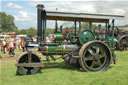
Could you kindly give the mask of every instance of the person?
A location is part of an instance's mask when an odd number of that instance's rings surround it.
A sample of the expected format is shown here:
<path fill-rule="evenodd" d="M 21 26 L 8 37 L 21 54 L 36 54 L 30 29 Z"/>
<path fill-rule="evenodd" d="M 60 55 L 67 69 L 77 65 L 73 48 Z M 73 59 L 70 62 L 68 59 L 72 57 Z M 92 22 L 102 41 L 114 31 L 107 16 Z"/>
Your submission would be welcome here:
<path fill-rule="evenodd" d="M 49 58 L 49 56 L 55 61 L 57 60 L 51 55 L 48 56 L 46 56 L 46 61 L 50 61 Z"/>
<path fill-rule="evenodd" d="M 24 40 L 22 39 L 20 43 L 20 45 L 22 49 L 23 53 L 25 51 L 24 46 Z"/>
<path fill-rule="evenodd" d="M 47 43 L 52 42 L 51 36 L 49 34 L 47 38 L 46 36 L 46 41 Z M 55 61 L 57 60 L 53 57 L 55 56 L 49 55 L 47 56 L 46 57 L 46 61 L 49 61 L 49 57 L 50 57 Z"/>
<path fill-rule="evenodd" d="M 16 41 L 17 48 L 20 49 L 20 45 L 21 39 L 18 38 Z"/>
<path fill-rule="evenodd" d="M 69 35 L 70 31 L 68 27 L 65 29 L 64 37 L 68 42 L 69 39 Z"/>
<path fill-rule="evenodd" d="M 13 40 L 12 39 L 9 43 L 9 52 L 10 58 L 13 54 L 13 57 L 15 57 L 15 52 L 14 51 L 15 49 Z"/>
<path fill-rule="evenodd" d="M 0 52 L 2 52 L 2 46 L 3 48 L 2 41 L 2 40 L 0 40 Z"/>
<path fill-rule="evenodd" d="M 2 43 L 2 42 L 0 42 L 0 52 L 2 52 L 2 46 L 3 48 Z"/>
<path fill-rule="evenodd" d="M 4 39 L 2 43 L 3 45 L 3 51 L 4 55 L 6 52 L 5 51 L 6 45 L 6 41 Z"/>
<path fill-rule="evenodd" d="M 26 46 L 25 48 L 26 42 L 25 40 L 23 43 L 22 50 L 23 48 L 23 52 L 27 51 L 27 50 Z"/>
<path fill-rule="evenodd" d="M 1 54 L 0 53 L 0 58 L 2 58 Z"/>

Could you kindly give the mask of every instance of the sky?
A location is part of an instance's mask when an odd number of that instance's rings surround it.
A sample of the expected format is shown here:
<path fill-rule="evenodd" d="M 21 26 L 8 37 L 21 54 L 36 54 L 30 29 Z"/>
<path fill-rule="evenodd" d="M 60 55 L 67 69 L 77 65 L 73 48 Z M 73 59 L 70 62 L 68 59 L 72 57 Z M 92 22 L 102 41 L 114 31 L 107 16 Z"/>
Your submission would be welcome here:
<path fill-rule="evenodd" d="M 14 16 L 16 25 L 19 29 L 26 29 L 30 27 L 34 27 L 37 28 L 37 10 L 36 5 L 38 4 L 42 4 L 44 5 L 46 10 L 55 11 L 57 7 L 58 11 L 71 12 L 91 13 L 109 14 L 111 15 L 115 14 L 116 15 L 123 15 L 126 17 L 122 20 L 117 20 L 115 24 L 118 25 L 123 25 L 128 24 L 128 0 L 0 0 L 0 11 L 5 12 Z M 48 21 L 47 23 L 47 27 L 52 28 L 54 28 L 54 22 L 52 21 Z M 58 22 L 59 24 L 60 25 L 64 23 L 65 22 Z"/>

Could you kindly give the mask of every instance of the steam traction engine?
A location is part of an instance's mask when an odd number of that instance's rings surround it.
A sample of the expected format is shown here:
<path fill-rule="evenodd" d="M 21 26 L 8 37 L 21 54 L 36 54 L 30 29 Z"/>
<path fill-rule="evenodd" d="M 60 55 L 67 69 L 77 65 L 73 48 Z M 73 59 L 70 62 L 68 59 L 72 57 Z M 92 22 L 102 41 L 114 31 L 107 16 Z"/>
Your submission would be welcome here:
<path fill-rule="evenodd" d="M 118 40 L 118 42 L 116 46 L 116 49 L 121 51 L 126 50 L 128 50 L 128 31 L 123 31 L 121 30 L 117 27 L 115 27 L 115 36 Z"/>
<path fill-rule="evenodd" d="M 41 59 L 34 53 L 30 50 L 34 47 L 37 47 L 42 54 L 43 55 L 47 56 L 52 55 L 61 55 L 64 60 L 66 64 L 71 65 L 75 65 L 75 66 L 83 68 L 84 71 L 91 72 L 103 71 L 107 70 L 110 65 L 115 58 L 112 56 L 113 52 L 114 44 L 114 32 L 113 30 L 112 35 L 113 35 L 110 40 L 105 38 L 104 42 L 103 40 L 102 42 L 95 39 L 95 36 L 91 30 L 92 28 L 92 22 L 105 23 L 106 25 L 106 30 L 108 27 L 109 21 L 110 18 L 112 21 L 112 27 L 114 30 L 114 19 L 122 18 L 125 16 L 109 15 L 91 14 L 81 13 L 77 13 L 59 12 L 55 12 L 47 11 L 43 9 L 45 7 L 42 5 L 37 5 L 38 19 L 38 24 L 37 35 L 38 35 L 37 39 L 37 43 L 30 43 L 26 45 L 28 51 L 22 54 L 18 60 L 17 64 L 16 64 L 18 72 L 23 75 L 29 74 L 33 74 L 39 72 L 42 66 L 44 65 L 41 63 Z M 58 30 L 60 29 L 56 28 L 55 27 L 55 31 L 52 35 L 52 42 L 46 42 L 46 21 L 48 20 L 53 20 L 70 21 L 74 21 L 74 28 L 69 31 L 62 33 L 62 28 L 59 32 Z M 81 30 L 81 22 L 89 22 L 89 29 L 87 30 Z M 79 27 L 76 27 L 76 23 L 78 22 L 79 23 Z M 105 35 L 107 38 L 107 30 L 106 31 L 106 35 Z"/>

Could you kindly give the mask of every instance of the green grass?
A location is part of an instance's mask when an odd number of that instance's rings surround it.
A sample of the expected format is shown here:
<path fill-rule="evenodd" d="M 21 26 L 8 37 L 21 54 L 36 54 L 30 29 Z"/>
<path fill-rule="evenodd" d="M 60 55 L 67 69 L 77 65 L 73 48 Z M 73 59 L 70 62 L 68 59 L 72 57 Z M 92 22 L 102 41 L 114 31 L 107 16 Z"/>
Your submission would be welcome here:
<path fill-rule="evenodd" d="M 84 72 L 74 68 L 75 67 L 70 67 L 65 65 L 61 59 L 56 61 L 56 62 L 53 61 L 48 64 L 52 65 L 54 66 L 49 66 L 42 68 L 41 73 L 33 74 L 35 75 L 30 75 L 20 76 L 16 75 L 16 69 L 15 62 L 16 64 L 16 59 L 19 59 L 17 58 L 7 58 L 7 53 L 6 55 L 2 54 L 3 58 L 5 56 L 0 62 L 0 70 L 1 68 L 0 77 L 1 82 L 0 80 L 1 85 L 128 85 L 128 51 L 120 51 L 122 52 L 116 51 L 117 59 L 117 64 L 115 65 L 112 64 L 109 69 L 105 72 L 92 72 L 94 73 L 88 72 Z M 20 52 L 17 51 L 17 56 L 22 52 Z M 44 57 L 43 59 L 45 59 Z"/>

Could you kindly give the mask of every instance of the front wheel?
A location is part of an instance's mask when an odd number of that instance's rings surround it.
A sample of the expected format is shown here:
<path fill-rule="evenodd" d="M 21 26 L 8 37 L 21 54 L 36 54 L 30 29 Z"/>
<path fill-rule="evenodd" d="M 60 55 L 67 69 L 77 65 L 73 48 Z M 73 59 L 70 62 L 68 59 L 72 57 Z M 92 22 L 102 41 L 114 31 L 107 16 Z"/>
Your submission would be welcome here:
<path fill-rule="evenodd" d="M 79 61 L 80 65 L 84 70 L 85 71 L 90 72 L 94 72 L 103 71 L 107 70 L 110 64 L 112 59 L 111 56 L 111 52 L 108 47 L 108 46 L 103 43 L 99 41 L 89 41 L 91 42 L 86 42 L 88 43 L 84 44 L 80 50 L 79 54 L 80 58 Z"/>
<path fill-rule="evenodd" d="M 124 35 L 119 38 L 119 42 L 118 49 L 122 51 L 127 50 L 128 50 L 128 35 Z"/>
<path fill-rule="evenodd" d="M 31 75 L 29 74 L 34 74 L 40 71 L 41 67 L 29 67 L 21 66 L 17 66 L 18 73 L 22 75 L 29 75 L 27 74 Z M 28 54 L 26 51 L 25 53 L 23 53 L 20 57 L 18 61 L 18 64 L 22 64 L 29 63 Z M 41 62 L 39 57 L 34 53 L 32 53 L 31 58 L 32 56 L 31 61 L 31 63 L 40 63 Z"/>

